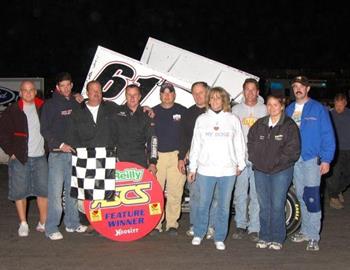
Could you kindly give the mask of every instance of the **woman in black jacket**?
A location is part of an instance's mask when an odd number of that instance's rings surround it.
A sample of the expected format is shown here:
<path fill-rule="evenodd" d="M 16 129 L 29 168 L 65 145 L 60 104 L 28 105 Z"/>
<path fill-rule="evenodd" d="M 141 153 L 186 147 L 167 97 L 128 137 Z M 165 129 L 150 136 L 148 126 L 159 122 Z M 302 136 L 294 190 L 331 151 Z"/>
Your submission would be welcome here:
<path fill-rule="evenodd" d="M 258 120 L 250 129 L 248 135 L 248 149 L 249 159 L 253 165 L 255 177 L 255 182 L 260 210 L 259 216 L 260 220 L 260 227 L 259 240 L 255 247 L 260 248 L 267 248 L 277 250 L 281 249 L 286 236 L 285 219 L 285 206 L 287 193 L 292 180 L 293 170 L 294 163 L 297 161 L 300 155 L 300 142 L 299 129 L 293 120 L 284 114 L 284 106 L 282 98 L 273 96 L 267 97 L 267 105 L 268 115 Z"/>

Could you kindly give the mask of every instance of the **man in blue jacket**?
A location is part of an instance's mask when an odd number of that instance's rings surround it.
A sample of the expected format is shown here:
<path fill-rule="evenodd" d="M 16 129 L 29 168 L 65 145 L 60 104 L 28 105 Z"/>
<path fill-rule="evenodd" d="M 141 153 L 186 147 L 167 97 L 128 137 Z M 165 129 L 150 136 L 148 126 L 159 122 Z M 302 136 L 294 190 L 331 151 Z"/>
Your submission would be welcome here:
<path fill-rule="evenodd" d="M 323 105 L 309 97 L 310 85 L 308 79 L 304 76 L 298 76 L 292 80 L 291 84 L 296 100 L 287 107 L 286 112 L 288 116 L 292 117 L 299 127 L 301 139 L 301 157 L 296 163 L 294 169 L 294 177 L 293 182 L 295 186 L 298 199 L 300 203 L 302 216 L 302 223 L 300 232 L 295 234 L 290 238 L 294 242 L 298 242 L 309 241 L 305 250 L 312 251 L 318 251 L 319 247 L 318 243 L 320 238 L 321 216 L 320 187 L 320 182 L 321 176 L 328 173 L 330 168 L 330 164 L 333 158 L 335 150 L 335 139 L 333 129 L 328 111 Z"/>

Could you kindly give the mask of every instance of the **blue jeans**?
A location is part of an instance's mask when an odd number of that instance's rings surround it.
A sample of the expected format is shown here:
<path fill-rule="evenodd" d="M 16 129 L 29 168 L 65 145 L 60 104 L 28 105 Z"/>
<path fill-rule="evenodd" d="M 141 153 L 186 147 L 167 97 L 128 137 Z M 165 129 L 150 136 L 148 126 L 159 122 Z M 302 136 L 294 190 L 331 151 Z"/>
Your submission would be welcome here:
<path fill-rule="evenodd" d="M 234 194 L 235 220 L 237 228 L 248 228 L 248 233 L 255 232 L 259 232 L 260 228 L 259 217 L 259 205 L 257 196 L 256 191 L 255 180 L 251 162 L 247 162 L 247 166 L 241 173 L 237 178 L 235 186 Z M 247 193 L 249 188 L 249 194 Z"/>
<path fill-rule="evenodd" d="M 190 224 L 193 225 L 196 218 L 198 208 L 199 200 L 199 188 L 197 184 L 197 181 L 195 181 L 191 183 L 186 183 L 188 184 L 188 188 L 190 192 L 190 199 L 189 203 L 190 209 L 190 216 L 189 214 L 190 220 Z M 215 190 L 214 195 L 214 197 L 211 203 L 211 205 L 209 213 L 209 227 L 214 228 L 215 215 L 217 210 L 217 190 Z"/>
<path fill-rule="evenodd" d="M 79 217 L 77 205 L 77 200 L 70 197 L 71 179 L 72 164 L 71 161 L 71 154 L 67 153 L 55 153 L 51 152 L 49 155 L 49 161 L 48 196 L 48 215 L 45 228 L 47 236 L 55 232 L 59 232 L 58 227 L 60 223 L 61 218 L 63 209 L 62 208 L 62 195 L 63 187 L 65 190 L 65 206 L 64 223 L 66 227 L 72 229 L 76 229 L 80 225 L 79 221 Z"/>
<path fill-rule="evenodd" d="M 204 238 L 205 234 L 206 234 L 209 222 L 209 212 L 215 190 L 216 190 L 217 194 L 217 198 L 216 215 L 214 222 L 215 233 L 214 240 L 217 241 L 224 241 L 227 235 L 229 218 L 231 205 L 230 205 L 232 194 L 233 187 L 235 182 L 236 176 L 231 176 L 217 177 L 207 176 L 201 175 L 197 173 L 196 180 L 199 190 L 199 198 L 196 218 L 194 222 L 194 235 L 197 237 Z"/>
<path fill-rule="evenodd" d="M 292 181 L 293 171 L 293 166 L 280 172 L 273 174 L 267 174 L 257 170 L 255 170 L 255 181 L 257 194 L 260 207 L 260 211 L 259 215 L 260 219 L 260 227 L 259 238 L 264 241 L 271 242 L 283 243 L 285 239 L 286 235 L 285 212 L 285 206 L 289 187 Z"/>
<path fill-rule="evenodd" d="M 320 237 L 321 219 L 321 208 L 314 210 L 310 211 L 307 206 L 310 206 L 310 204 L 307 205 L 304 200 L 305 198 L 304 194 L 306 189 L 307 190 L 315 191 L 316 200 L 320 200 L 320 195 L 319 191 L 320 181 L 321 178 L 319 165 L 317 163 L 317 158 L 305 161 L 303 161 L 301 157 L 296 163 L 294 167 L 294 177 L 293 181 L 296 190 L 296 194 L 300 204 L 302 221 L 301 228 L 300 232 L 310 239 L 319 241 Z"/>

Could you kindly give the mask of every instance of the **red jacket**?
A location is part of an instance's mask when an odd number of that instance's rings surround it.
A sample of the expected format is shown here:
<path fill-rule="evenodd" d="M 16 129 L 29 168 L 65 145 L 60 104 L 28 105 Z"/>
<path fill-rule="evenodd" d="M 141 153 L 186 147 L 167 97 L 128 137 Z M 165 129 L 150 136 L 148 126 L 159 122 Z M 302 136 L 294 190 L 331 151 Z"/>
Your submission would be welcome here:
<path fill-rule="evenodd" d="M 7 154 L 11 157 L 14 154 L 19 161 L 24 164 L 27 160 L 28 156 L 28 125 L 27 118 L 23 110 L 24 105 L 22 98 L 17 102 L 12 104 L 1 114 L 0 121 L 0 146 L 4 151 Z M 35 98 L 35 105 L 39 114 L 44 101 L 38 98 Z"/>

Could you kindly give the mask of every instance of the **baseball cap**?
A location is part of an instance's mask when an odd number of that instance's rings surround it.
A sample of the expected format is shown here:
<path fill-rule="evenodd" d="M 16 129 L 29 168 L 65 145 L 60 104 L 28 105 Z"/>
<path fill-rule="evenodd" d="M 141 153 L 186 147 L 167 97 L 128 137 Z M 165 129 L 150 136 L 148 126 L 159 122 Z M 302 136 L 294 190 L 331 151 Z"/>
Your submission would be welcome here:
<path fill-rule="evenodd" d="M 175 90 L 174 86 L 170 83 L 163 83 L 160 88 L 160 92 L 164 92 L 166 89 L 169 89 L 170 92 L 175 92 Z"/>
<path fill-rule="evenodd" d="M 297 82 L 300 83 L 305 86 L 309 86 L 310 85 L 309 82 L 308 78 L 304 76 L 299 76 L 295 77 L 291 82 L 291 86 L 292 85 Z"/>

